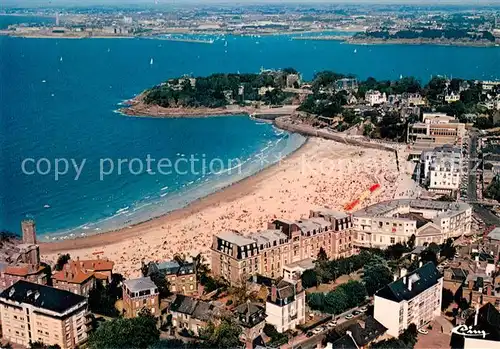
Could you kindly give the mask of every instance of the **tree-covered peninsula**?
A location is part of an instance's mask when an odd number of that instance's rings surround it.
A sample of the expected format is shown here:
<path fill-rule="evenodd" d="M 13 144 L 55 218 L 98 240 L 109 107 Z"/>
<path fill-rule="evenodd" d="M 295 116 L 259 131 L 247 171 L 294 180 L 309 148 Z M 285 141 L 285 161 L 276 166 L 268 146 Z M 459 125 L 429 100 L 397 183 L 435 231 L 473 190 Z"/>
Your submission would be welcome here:
<path fill-rule="evenodd" d="M 298 87 L 300 77 L 294 69 L 289 68 L 278 71 L 262 71 L 258 74 L 239 74 L 235 73 L 225 74 L 215 74 L 205 77 L 184 77 L 171 79 L 144 92 L 144 102 L 149 105 L 156 105 L 166 108 L 176 108 L 180 107 L 195 108 L 203 107 L 210 108 L 219 108 L 235 104 L 243 106 L 251 102 L 259 102 L 263 104 L 276 106 L 291 103 L 295 93 L 285 91 L 288 88 Z"/>

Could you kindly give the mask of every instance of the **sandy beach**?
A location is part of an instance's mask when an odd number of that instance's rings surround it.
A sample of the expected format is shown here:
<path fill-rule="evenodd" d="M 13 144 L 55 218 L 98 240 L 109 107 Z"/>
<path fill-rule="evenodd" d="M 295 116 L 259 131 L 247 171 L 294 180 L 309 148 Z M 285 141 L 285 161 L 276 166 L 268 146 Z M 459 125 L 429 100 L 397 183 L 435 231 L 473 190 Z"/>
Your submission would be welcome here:
<path fill-rule="evenodd" d="M 96 253 L 115 261 L 117 271 L 129 278 L 140 275 L 141 261 L 162 260 L 170 258 L 176 253 L 195 254 L 202 251 L 208 257 L 213 235 L 226 230 L 235 230 L 247 233 L 265 229 L 268 222 L 277 217 L 288 219 L 297 219 L 307 216 L 311 208 L 326 207 L 343 210 L 344 205 L 356 199 L 373 184 L 378 183 L 382 186 L 378 192 L 364 201 L 360 207 L 393 197 L 397 188 L 397 184 L 406 173 L 397 171 L 394 153 L 380 150 L 357 147 L 318 138 L 311 138 L 303 147 L 280 163 L 214 194 L 193 203 L 187 207 L 156 219 L 113 232 L 82 238 L 58 242 L 41 244 L 41 253 L 44 260 L 55 261 L 60 253 L 70 253 L 73 258 L 96 258 Z"/>

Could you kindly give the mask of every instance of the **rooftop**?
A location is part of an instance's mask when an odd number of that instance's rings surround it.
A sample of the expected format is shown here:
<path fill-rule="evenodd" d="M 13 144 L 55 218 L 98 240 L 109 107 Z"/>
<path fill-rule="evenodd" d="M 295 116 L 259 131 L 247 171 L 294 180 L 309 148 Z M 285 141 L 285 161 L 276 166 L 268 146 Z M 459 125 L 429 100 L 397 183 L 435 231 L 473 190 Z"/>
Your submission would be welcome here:
<path fill-rule="evenodd" d="M 249 245 L 255 243 L 255 241 L 254 240 L 244 236 L 240 233 L 235 232 L 231 231 L 226 231 L 218 234 L 217 233 L 217 237 L 230 243 L 234 244 L 238 246 L 242 246 Z"/>
<path fill-rule="evenodd" d="M 52 274 L 52 279 L 63 282 L 73 283 L 77 284 L 81 284 L 93 277 L 94 273 L 92 272 L 88 272 L 82 268 L 78 262 L 73 261 L 69 261 L 68 263 L 64 265 L 63 269 Z"/>
<path fill-rule="evenodd" d="M 397 302 L 406 301 L 410 300 L 437 283 L 442 276 L 431 261 L 424 265 L 413 272 L 385 286 L 376 292 L 376 296 Z"/>
<path fill-rule="evenodd" d="M 324 216 L 328 216 L 333 217 L 337 219 L 342 219 L 348 217 L 348 215 L 344 212 L 334 210 L 326 208 L 320 208 L 322 209 L 312 210 L 312 211 L 319 214 L 320 215 Z"/>
<path fill-rule="evenodd" d="M 155 284 L 153 282 L 150 277 L 141 277 L 141 278 L 125 280 L 123 283 L 126 287 L 128 289 L 133 292 L 137 292 L 154 288 L 157 288 Z"/>
<path fill-rule="evenodd" d="M 486 236 L 489 238 L 495 240 L 500 240 L 500 227 L 496 227 Z"/>
<path fill-rule="evenodd" d="M 401 207 L 405 207 L 406 206 L 415 209 L 424 209 L 442 211 L 437 217 L 452 215 L 471 208 L 468 204 L 460 202 L 447 202 L 415 199 L 397 199 L 395 200 L 384 201 L 364 208 L 354 213 L 354 217 L 365 216 L 381 217 L 388 216 L 392 216 L 391 212 Z"/>
<path fill-rule="evenodd" d="M 287 235 L 283 233 L 279 230 L 270 229 L 268 230 L 264 230 L 251 235 L 253 236 L 252 237 L 256 239 L 258 245 L 259 244 L 266 244 L 273 241 L 286 240 L 288 239 Z"/>
<path fill-rule="evenodd" d="M 52 311 L 59 313 L 63 313 L 69 309 L 81 303 L 86 302 L 86 298 L 82 296 L 63 290 L 51 287 L 28 282 L 23 280 L 21 280 L 16 283 L 2 292 L 0 295 L 0 299 L 14 301 L 20 303 L 29 304 L 36 307 Z"/>

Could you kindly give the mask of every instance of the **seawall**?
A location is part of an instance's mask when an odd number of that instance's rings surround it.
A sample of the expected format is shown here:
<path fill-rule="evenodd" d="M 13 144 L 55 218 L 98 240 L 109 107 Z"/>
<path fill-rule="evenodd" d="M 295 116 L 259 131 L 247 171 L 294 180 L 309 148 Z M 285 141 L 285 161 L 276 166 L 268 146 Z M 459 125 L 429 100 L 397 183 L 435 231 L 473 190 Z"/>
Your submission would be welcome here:
<path fill-rule="evenodd" d="M 380 150 L 387 151 L 394 153 L 397 166 L 399 172 L 399 162 L 397 150 L 389 146 L 382 144 L 349 137 L 338 134 L 336 134 L 306 125 L 302 125 L 294 124 L 288 122 L 282 118 L 276 118 L 273 122 L 275 126 L 286 131 L 293 132 L 301 134 L 305 136 L 311 136 L 318 137 L 348 144 L 350 145 L 376 149 Z"/>

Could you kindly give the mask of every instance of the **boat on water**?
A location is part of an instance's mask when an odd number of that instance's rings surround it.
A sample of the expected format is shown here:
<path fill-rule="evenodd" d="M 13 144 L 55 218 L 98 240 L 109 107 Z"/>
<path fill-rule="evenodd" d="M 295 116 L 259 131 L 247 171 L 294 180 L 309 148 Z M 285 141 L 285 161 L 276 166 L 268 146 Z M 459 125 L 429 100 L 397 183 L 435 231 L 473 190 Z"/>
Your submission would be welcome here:
<path fill-rule="evenodd" d="M 354 49 L 354 53 L 356 54 L 357 53 L 357 49 Z"/>
<path fill-rule="evenodd" d="M 153 61 L 154 63 L 153 58 L 151 58 L 150 63 L 150 65 L 153 65 Z"/>
<path fill-rule="evenodd" d="M 63 62 L 63 57 L 61 55 L 60 60 L 60 62 Z"/>

